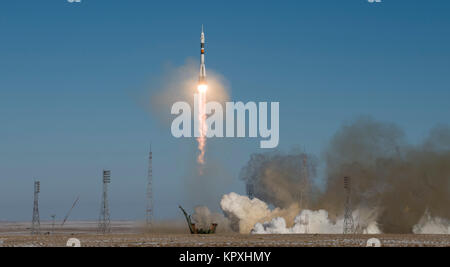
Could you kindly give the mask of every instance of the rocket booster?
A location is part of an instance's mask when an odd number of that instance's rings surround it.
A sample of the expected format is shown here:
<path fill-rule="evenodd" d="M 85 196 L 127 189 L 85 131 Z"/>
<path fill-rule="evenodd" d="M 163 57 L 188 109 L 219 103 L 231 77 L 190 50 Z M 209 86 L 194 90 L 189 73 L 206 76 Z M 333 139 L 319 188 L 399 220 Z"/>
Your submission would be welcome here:
<path fill-rule="evenodd" d="M 201 53 L 200 68 L 199 83 L 202 84 L 206 84 L 206 75 L 205 56 L 205 35 L 203 30 L 203 26 L 202 24 L 201 41 Z"/>

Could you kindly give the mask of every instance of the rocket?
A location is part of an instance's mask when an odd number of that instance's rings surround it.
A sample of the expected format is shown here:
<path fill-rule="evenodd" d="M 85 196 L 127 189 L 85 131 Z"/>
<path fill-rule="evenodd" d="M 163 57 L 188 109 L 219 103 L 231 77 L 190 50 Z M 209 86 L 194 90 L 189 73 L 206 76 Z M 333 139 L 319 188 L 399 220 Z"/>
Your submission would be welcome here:
<path fill-rule="evenodd" d="M 205 36 L 203 28 L 203 24 L 202 26 L 201 39 L 201 50 L 200 65 L 199 84 L 204 85 L 206 84 L 206 75 L 205 56 Z"/>

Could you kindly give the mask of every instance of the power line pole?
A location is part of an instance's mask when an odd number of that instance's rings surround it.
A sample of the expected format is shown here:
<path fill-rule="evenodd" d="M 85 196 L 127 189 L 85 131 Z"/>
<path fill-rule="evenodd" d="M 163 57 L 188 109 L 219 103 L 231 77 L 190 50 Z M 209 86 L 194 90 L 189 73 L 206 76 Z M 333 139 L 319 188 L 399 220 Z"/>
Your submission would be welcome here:
<path fill-rule="evenodd" d="M 345 215 L 344 213 L 344 226 L 343 233 L 346 234 L 353 234 L 355 230 L 354 226 L 354 222 L 352 213 L 351 200 L 351 181 L 350 177 L 344 177 L 344 188 L 346 192 Z"/>
<path fill-rule="evenodd" d="M 31 234 L 36 235 L 40 234 L 40 226 L 39 207 L 39 203 L 40 183 L 39 181 L 35 181 L 34 184 L 34 201 L 33 212 L 32 223 Z"/>
<path fill-rule="evenodd" d="M 111 231 L 110 215 L 109 210 L 108 189 L 108 184 L 110 184 L 111 180 L 111 171 L 107 170 L 103 170 L 103 192 L 102 197 L 100 214 L 98 226 L 98 231 L 101 233 L 110 233 Z"/>
<path fill-rule="evenodd" d="M 149 160 L 148 164 L 147 184 L 147 190 L 146 195 L 147 199 L 146 214 L 146 223 L 147 227 L 151 227 L 151 226 L 153 219 L 153 191 L 152 187 L 153 181 L 152 158 L 152 149 L 150 145 Z"/>
<path fill-rule="evenodd" d="M 52 235 L 54 233 L 55 225 L 55 220 L 56 216 L 54 213 L 52 216 L 51 214 L 52 222 Z"/>

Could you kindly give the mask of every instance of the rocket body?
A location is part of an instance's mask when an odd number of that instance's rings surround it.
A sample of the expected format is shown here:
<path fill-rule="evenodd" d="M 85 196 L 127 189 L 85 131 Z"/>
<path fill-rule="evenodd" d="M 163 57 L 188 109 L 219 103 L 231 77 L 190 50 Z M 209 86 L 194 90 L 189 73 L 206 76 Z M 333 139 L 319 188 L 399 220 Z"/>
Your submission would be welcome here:
<path fill-rule="evenodd" d="M 202 25 L 201 41 L 200 39 L 201 43 L 200 67 L 199 82 L 201 84 L 206 84 L 206 75 L 205 56 L 205 35 L 203 30 L 203 26 Z"/>

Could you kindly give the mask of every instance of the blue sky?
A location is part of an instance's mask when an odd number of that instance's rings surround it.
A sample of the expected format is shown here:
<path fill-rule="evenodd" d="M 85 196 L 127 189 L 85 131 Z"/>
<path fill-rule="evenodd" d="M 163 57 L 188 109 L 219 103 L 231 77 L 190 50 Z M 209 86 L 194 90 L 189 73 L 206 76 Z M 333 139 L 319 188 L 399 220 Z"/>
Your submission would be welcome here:
<path fill-rule="evenodd" d="M 223 75 L 230 84 L 233 101 L 280 101 L 280 150 L 287 151 L 296 146 L 305 147 L 309 152 L 320 155 L 330 138 L 342 124 L 362 115 L 369 115 L 378 120 L 396 123 L 403 128 L 411 142 L 420 142 L 435 124 L 449 124 L 450 104 L 450 2 L 443 0 L 385 0 L 378 4 L 371 4 L 364 0 L 244 1 L 204 1 L 84 0 L 80 3 L 69 3 L 64 0 L 22 0 L 0 2 L 0 220 L 31 220 L 33 182 L 35 178 L 41 181 L 41 220 L 49 219 L 52 213 L 62 218 L 77 195 L 81 195 L 79 205 L 73 212 L 73 219 L 96 219 L 99 213 L 102 168 L 112 169 L 111 200 L 111 215 L 113 219 L 144 219 L 147 158 L 149 143 L 153 144 L 154 168 L 155 214 L 157 218 L 179 218 L 178 203 L 186 203 L 189 208 L 198 203 L 190 203 L 183 180 L 195 156 L 195 140 L 177 140 L 171 136 L 169 126 L 161 125 L 142 103 L 143 92 L 150 90 L 153 81 L 162 75 L 165 64 L 182 65 L 188 57 L 197 59 L 199 51 L 199 33 L 201 24 L 205 24 L 207 36 L 207 67 Z M 227 180 L 216 189 L 218 202 L 221 193 L 245 191 L 237 176 L 251 154 L 259 151 L 259 140 L 214 140 L 206 153 L 226 171 Z"/>

